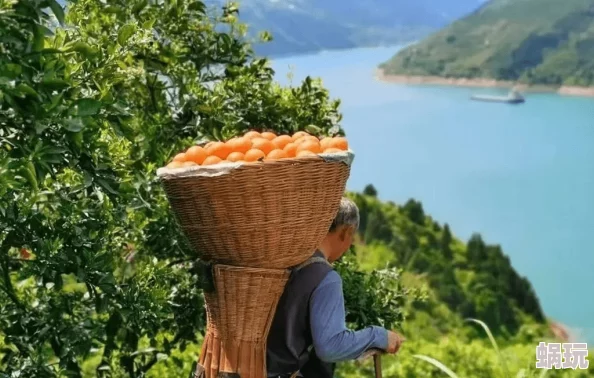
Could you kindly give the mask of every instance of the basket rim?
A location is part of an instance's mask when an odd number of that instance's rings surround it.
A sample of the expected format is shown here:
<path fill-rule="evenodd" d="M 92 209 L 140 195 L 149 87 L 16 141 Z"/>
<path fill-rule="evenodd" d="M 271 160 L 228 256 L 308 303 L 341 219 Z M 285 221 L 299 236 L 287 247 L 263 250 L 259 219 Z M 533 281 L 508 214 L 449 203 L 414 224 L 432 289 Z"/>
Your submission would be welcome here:
<path fill-rule="evenodd" d="M 236 169 L 244 167 L 250 169 L 261 169 L 268 166 L 272 166 L 291 165 L 297 163 L 324 162 L 340 162 L 351 166 L 355 155 L 350 148 L 349 150 L 337 153 L 325 154 L 316 154 L 316 156 L 310 156 L 277 160 L 263 160 L 255 162 L 225 162 L 210 166 L 196 166 L 173 168 L 162 167 L 157 170 L 157 176 L 162 179 L 188 177 L 211 177 L 225 175 Z"/>

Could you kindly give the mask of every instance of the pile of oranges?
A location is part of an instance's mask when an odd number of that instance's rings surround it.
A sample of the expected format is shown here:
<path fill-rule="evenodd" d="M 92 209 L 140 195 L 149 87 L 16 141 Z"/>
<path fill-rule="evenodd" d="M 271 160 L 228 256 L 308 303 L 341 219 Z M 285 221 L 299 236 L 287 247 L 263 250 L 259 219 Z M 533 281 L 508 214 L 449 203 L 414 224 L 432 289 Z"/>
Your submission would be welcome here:
<path fill-rule="evenodd" d="M 240 137 L 236 137 L 225 142 L 210 142 L 203 146 L 192 146 L 185 152 L 177 154 L 166 168 L 178 168 L 198 165 L 203 166 L 217 164 L 223 162 L 244 162 L 248 163 L 266 160 L 274 160 L 308 156 L 314 156 L 321 153 L 328 154 L 347 151 L 349 147 L 347 139 L 343 137 L 327 137 L 320 139 L 303 131 L 299 131 L 292 135 L 277 135 L 271 132 L 264 132 L 250 131 Z"/>

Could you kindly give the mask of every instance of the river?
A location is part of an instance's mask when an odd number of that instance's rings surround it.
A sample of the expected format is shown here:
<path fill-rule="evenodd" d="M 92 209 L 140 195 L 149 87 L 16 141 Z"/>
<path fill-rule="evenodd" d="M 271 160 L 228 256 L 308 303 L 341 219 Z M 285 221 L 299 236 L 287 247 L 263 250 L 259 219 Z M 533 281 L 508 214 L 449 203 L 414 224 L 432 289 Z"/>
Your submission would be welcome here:
<path fill-rule="evenodd" d="M 531 281 L 548 316 L 566 325 L 584 341 L 594 342 L 594 98 L 565 97 L 554 94 L 526 94 L 526 104 L 519 105 L 473 102 L 468 99 L 472 93 L 502 93 L 492 89 L 428 86 L 406 86 L 380 82 L 374 78 L 374 68 L 395 53 L 397 48 L 367 48 L 284 58 L 273 61 L 278 81 L 288 84 L 287 74 L 292 71 L 294 84 L 308 75 L 322 78 L 331 95 L 342 100 L 343 125 L 356 156 L 347 189 L 360 191 L 370 182 L 376 187 L 381 199 L 404 203 L 409 197 L 422 201 L 425 211 L 441 223 L 447 222 L 456 236 L 467 240 L 473 232 L 480 232 L 486 242 L 501 245 L 517 271 Z"/>

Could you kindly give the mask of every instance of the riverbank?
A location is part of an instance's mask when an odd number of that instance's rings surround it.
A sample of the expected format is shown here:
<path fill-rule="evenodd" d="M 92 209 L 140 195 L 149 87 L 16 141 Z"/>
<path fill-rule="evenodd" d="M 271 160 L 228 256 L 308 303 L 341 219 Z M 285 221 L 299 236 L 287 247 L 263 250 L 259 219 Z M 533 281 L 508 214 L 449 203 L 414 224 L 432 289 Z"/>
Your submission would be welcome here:
<path fill-rule="evenodd" d="M 514 87 L 523 92 L 542 93 L 556 93 L 569 96 L 594 97 L 594 87 L 564 86 L 556 87 L 558 86 L 536 85 L 518 84 L 512 81 L 502 81 L 493 79 L 475 78 L 477 79 L 457 78 L 447 78 L 436 76 L 419 76 L 397 75 L 385 75 L 382 69 L 377 69 L 374 76 L 380 81 L 390 83 L 413 85 L 441 85 L 467 87 L 492 88 L 510 88 Z"/>
<path fill-rule="evenodd" d="M 550 328 L 552 332 L 555 336 L 557 338 L 563 342 L 578 342 L 578 340 L 576 340 L 576 335 L 572 334 L 567 326 L 563 324 L 554 321 L 550 321 Z"/>

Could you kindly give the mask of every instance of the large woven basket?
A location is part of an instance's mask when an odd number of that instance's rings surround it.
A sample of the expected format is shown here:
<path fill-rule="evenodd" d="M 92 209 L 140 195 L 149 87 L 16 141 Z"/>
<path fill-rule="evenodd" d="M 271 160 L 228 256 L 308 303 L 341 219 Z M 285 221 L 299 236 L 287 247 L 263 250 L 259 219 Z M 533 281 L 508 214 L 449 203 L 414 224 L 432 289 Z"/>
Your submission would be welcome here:
<path fill-rule="evenodd" d="M 199 359 L 200 368 L 204 369 L 203 378 L 218 378 L 221 373 L 242 378 L 266 378 L 266 341 L 278 302 L 289 277 L 289 271 L 284 269 L 243 268 L 223 265 L 214 265 L 213 270 L 214 291 L 205 293 L 207 313 L 207 330 Z"/>
<path fill-rule="evenodd" d="M 171 205 L 184 233 L 201 259 L 234 266 L 268 268 L 287 268 L 305 261 L 319 245 L 328 231 L 343 195 L 354 155 L 350 151 L 337 154 L 244 164 L 230 163 L 211 166 L 171 169 L 161 168 L 158 172 Z"/>

